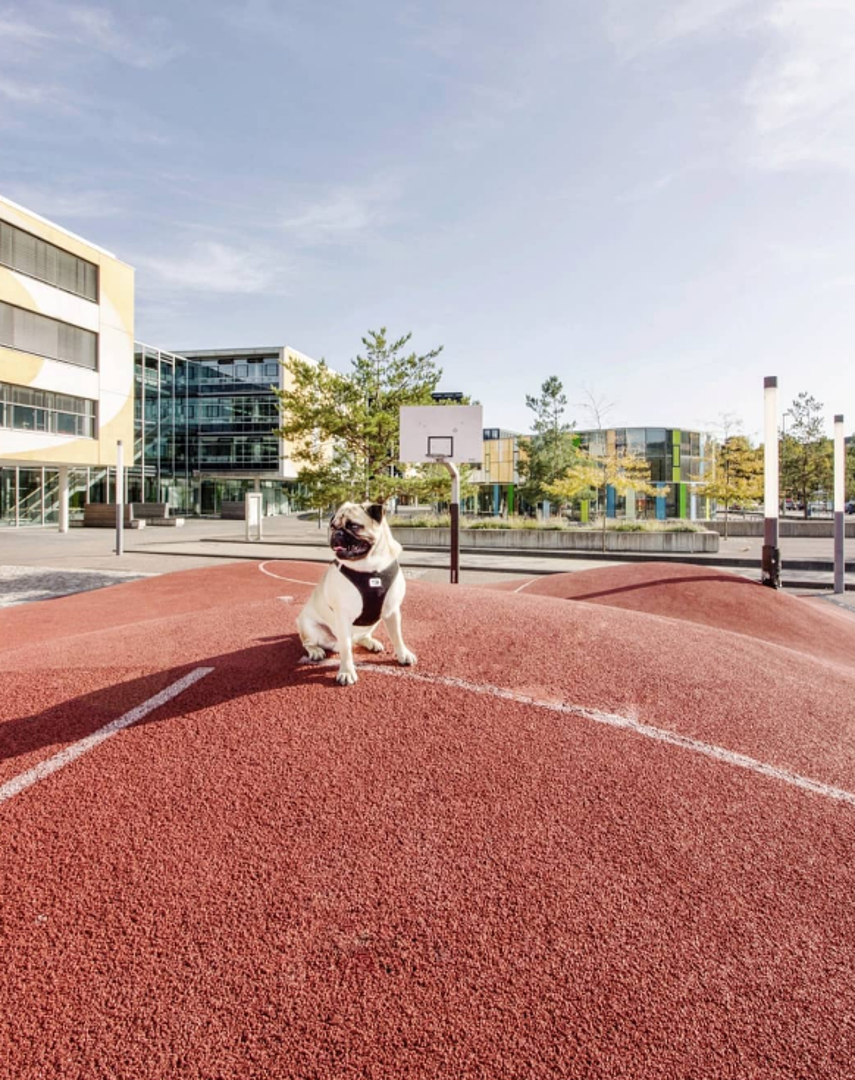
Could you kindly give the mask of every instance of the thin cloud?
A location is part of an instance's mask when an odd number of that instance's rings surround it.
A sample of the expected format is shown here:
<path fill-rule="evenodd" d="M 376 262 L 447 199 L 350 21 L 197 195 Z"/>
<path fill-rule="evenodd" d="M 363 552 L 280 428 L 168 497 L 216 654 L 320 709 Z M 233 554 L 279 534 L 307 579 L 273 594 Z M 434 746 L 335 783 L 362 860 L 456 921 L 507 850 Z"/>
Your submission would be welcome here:
<path fill-rule="evenodd" d="M 6 78 L 0 78 L 0 97 L 4 97 L 13 102 L 21 104 L 36 104 L 44 102 L 51 94 L 50 89 L 25 82 L 18 83 Z"/>
<path fill-rule="evenodd" d="M 603 28 L 620 62 L 631 63 L 654 51 L 677 48 L 691 41 L 703 41 L 720 47 L 723 42 L 752 40 L 759 55 L 745 84 L 735 89 L 735 97 L 744 107 L 745 128 L 733 140 L 740 156 L 756 167 L 780 170 L 815 165 L 855 171 L 855 149 L 851 135 L 855 122 L 855 5 L 849 0 L 690 0 L 678 6 L 667 0 L 608 0 L 604 16 Z"/>
<path fill-rule="evenodd" d="M 707 36 L 747 29 L 766 0 L 684 0 L 679 5 L 670 0 L 605 0 L 603 25 L 606 35 L 621 61 L 628 62 L 650 51 L 665 48 L 683 39 L 699 36 Z"/>
<path fill-rule="evenodd" d="M 99 219 L 113 217 L 126 211 L 126 207 L 114 194 L 103 191 L 75 191 L 52 189 L 39 184 L 12 183 L 4 185 L 3 194 L 13 201 L 30 208 L 44 217 L 59 222 L 76 219 Z"/>
<path fill-rule="evenodd" d="M 849 2 L 810 0 L 780 0 L 771 7 L 765 22 L 775 42 L 760 64 L 745 92 L 745 101 L 751 110 L 757 142 L 753 156 L 758 165 L 780 169 L 806 165 L 825 165 L 855 171 L 855 147 L 851 136 L 855 122 L 855 67 L 851 61 L 855 51 L 855 7 Z"/>
<path fill-rule="evenodd" d="M 86 7 L 71 7 L 64 11 L 76 40 L 83 46 L 93 48 L 120 63 L 143 69 L 151 69 L 163 66 L 186 51 L 181 43 L 163 42 L 162 26 L 155 24 L 153 35 L 151 27 L 145 28 L 146 34 L 126 31 L 118 27 L 111 13 L 103 9 Z"/>
<path fill-rule="evenodd" d="M 296 243 L 308 247 L 335 244 L 350 244 L 386 225 L 391 217 L 390 206 L 399 199 L 399 189 L 397 183 L 391 181 L 368 187 L 343 187 L 331 190 L 320 198 L 305 204 L 295 213 L 282 218 L 280 224 L 283 231 L 291 236 Z"/>
<path fill-rule="evenodd" d="M 152 69 L 166 64 L 185 51 L 184 46 L 171 40 L 163 20 L 135 20 L 133 26 L 119 24 L 111 11 L 104 8 L 85 5 L 63 5 L 47 3 L 17 10 L 13 7 L 0 12 L 0 54 L 7 64 L 19 66 L 37 56 L 52 56 L 61 66 L 74 65 L 76 54 L 96 52 L 121 64 L 142 69 Z"/>
<path fill-rule="evenodd" d="M 291 267 L 268 251 L 257 248 L 239 248 L 216 241 L 207 240 L 194 242 L 180 254 L 141 255 L 129 260 L 161 285 L 186 291 L 222 294 L 226 295 L 281 294 Z"/>

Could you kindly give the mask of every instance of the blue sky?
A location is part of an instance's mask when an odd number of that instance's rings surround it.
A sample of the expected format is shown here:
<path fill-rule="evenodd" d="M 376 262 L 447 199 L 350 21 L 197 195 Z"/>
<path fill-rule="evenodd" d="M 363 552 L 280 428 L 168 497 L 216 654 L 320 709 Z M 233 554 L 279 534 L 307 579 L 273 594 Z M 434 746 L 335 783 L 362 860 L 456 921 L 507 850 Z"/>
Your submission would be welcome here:
<path fill-rule="evenodd" d="M 527 430 L 526 400 L 551 373 L 561 377 L 571 403 L 609 402 L 608 424 L 715 427 L 724 413 L 736 414 L 753 437 L 761 436 L 763 376 L 779 375 L 782 408 L 806 389 L 855 431 L 855 4 L 850 0 L 552 0 L 400 3 L 251 0 L 132 4 L 0 2 L 0 192 L 114 252 L 137 268 L 137 337 L 169 349 L 288 344 L 345 371 L 369 327 L 412 332 L 416 349 L 443 345 L 444 388 L 466 390 L 484 403 L 486 424 Z M 590 412 L 574 406 L 568 416 L 590 427 Z"/>

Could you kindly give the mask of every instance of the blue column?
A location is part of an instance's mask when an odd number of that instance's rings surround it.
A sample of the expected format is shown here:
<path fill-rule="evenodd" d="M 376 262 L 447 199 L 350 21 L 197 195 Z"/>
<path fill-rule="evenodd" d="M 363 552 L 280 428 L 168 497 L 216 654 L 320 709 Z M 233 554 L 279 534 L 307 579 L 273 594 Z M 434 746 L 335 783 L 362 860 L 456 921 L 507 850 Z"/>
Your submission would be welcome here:
<path fill-rule="evenodd" d="M 500 512 L 501 507 L 500 486 L 497 482 L 493 486 L 493 511 L 497 516 Z"/>
<path fill-rule="evenodd" d="M 656 514 L 656 520 L 666 520 L 666 499 L 664 495 L 657 495 L 655 500 Z M 664 485 L 660 483 L 658 486 L 660 490 Z"/>
<path fill-rule="evenodd" d="M 606 492 L 606 516 L 609 518 L 615 518 L 615 509 L 616 495 L 615 490 L 611 485 L 607 485 Z"/>

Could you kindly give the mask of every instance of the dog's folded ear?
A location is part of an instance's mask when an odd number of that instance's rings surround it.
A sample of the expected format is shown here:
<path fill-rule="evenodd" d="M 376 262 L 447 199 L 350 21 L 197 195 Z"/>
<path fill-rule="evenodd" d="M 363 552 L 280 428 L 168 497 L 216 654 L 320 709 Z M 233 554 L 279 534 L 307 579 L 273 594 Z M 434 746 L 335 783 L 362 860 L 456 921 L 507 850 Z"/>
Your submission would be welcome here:
<path fill-rule="evenodd" d="M 371 519 L 378 523 L 379 523 L 383 520 L 385 509 L 383 504 L 379 503 L 373 503 L 365 506 L 366 512 Z"/>

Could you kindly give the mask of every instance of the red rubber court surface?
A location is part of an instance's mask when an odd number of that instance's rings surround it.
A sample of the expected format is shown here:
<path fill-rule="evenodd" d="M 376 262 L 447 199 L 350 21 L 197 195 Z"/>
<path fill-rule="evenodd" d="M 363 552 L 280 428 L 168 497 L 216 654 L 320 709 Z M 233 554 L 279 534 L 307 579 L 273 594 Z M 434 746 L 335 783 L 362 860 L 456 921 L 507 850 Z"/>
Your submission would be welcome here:
<path fill-rule="evenodd" d="M 404 637 L 420 659 L 416 669 L 399 669 L 390 655 L 365 655 L 354 688 L 335 686 L 335 665 L 303 663 L 294 618 L 323 567 L 277 561 L 184 572 L 0 612 L 0 939 L 0 1075 L 4 1078 L 509 1078 L 852 1078 L 855 1069 L 855 618 L 718 573 L 672 564 L 617 567 L 491 589 L 410 583 L 404 607 Z"/>

